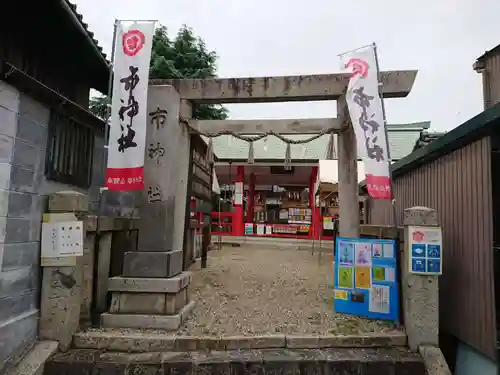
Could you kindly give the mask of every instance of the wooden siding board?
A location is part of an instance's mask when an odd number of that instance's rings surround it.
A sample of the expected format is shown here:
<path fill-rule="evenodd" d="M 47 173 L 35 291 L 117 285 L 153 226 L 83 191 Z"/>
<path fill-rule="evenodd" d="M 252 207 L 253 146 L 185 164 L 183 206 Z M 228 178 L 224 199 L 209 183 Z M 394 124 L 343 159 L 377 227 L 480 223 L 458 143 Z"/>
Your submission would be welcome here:
<path fill-rule="evenodd" d="M 437 210 L 440 224 L 443 228 L 444 264 L 443 274 L 440 278 L 440 300 L 441 328 L 492 358 L 496 358 L 496 329 L 492 247 L 493 241 L 491 176 L 491 146 L 489 137 L 485 137 L 395 178 L 394 184 L 398 221 L 402 223 L 403 209 L 414 206 L 427 206 Z M 370 224 L 390 224 L 390 206 L 385 202 L 371 200 Z"/>
<path fill-rule="evenodd" d="M 496 103 L 500 102 L 500 55 L 493 55 L 486 59 L 485 64 L 485 69 L 483 73 L 484 97 L 484 105 L 485 109 L 489 108 L 496 104 Z"/>

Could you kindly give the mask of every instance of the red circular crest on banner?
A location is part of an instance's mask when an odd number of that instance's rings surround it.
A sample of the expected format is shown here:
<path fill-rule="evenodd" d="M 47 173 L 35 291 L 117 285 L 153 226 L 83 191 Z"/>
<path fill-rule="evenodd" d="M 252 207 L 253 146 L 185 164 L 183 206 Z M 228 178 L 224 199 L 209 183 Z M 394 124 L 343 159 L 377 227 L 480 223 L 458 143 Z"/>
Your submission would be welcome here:
<path fill-rule="evenodd" d="M 122 39 L 122 45 L 123 51 L 126 55 L 130 56 L 134 56 L 141 50 L 145 43 L 145 36 L 140 30 L 134 29 L 136 30 L 131 30 L 123 34 Z"/>

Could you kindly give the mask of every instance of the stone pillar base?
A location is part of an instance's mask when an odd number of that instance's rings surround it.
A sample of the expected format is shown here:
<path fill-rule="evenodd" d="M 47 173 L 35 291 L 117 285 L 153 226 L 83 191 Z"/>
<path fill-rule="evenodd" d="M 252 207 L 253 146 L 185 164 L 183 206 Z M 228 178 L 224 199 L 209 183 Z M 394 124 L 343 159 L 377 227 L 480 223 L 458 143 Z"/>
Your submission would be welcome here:
<path fill-rule="evenodd" d="M 180 327 L 194 307 L 194 301 L 189 301 L 188 287 L 191 282 L 191 272 L 183 272 L 175 277 L 167 278 L 121 277 L 114 277 L 109 279 L 109 290 L 112 294 L 112 300 L 109 313 L 101 314 L 101 323 L 103 327 L 114 328 L 146 328 L 155 329 L 176 330 Z"/>

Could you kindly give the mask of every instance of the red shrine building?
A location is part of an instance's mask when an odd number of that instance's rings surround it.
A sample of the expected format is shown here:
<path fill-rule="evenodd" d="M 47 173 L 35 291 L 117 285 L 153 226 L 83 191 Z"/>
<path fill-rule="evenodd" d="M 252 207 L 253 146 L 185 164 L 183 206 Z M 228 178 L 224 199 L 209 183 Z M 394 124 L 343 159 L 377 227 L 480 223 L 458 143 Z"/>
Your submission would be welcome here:
<path fill-rule="evenodd" d="M 315 239 L 331 239 L 334 235 L 334 221 L 339 215 L 338 182 L 337 160 L 324 160 L 330 136 L 326 135 L 309 143 L 301 145 L 291 145 L 291 167 L 285 168 L 284 158 L 287 144 L 272 136 L 254 143 L 254 163 L 248 163 L 248 143 L 228 136 L 223 136 L 213 139 L 213 150 L 215 155 L 214 182 L 216 197 L 213 204 L 212 223 L 212 235 L 229 236 L 258 236 Z M 388 125 L 388 133 L 392 160 L 396 161 L 410 154 L 416 146 L 421 136 L 430 126 L 429 121 L 411 124 Z M 358 162 L 358 181 L 364 180 L 364 170 L 362 162 Z M 363 202 L 360 202 L 360 221 L 363 222 L 364 212 Z M 292 139 L 307 139 L 310 135 L 287 136 Z"/>

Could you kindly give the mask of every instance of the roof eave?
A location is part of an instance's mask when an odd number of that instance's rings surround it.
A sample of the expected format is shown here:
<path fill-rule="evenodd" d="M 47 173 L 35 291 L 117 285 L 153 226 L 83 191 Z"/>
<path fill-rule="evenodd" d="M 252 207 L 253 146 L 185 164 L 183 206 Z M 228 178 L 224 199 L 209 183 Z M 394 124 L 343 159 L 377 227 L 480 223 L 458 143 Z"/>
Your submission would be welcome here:
<path fill-rule="evenodd" d="M 106 55 L 103 53 L 102 48 L 98 45 L 98 41 L 92 37 L 93 34 L 88 30 L 81 19 L 79 19 L 76 9 L 76 7 L 67 0 L 60 0 L 62 6 L 79 31 L 84 35 L 92 49 L 95 51 L 97 57 L 105 68 L 109 69 L 110 63 L 106 58 Z"/>
<path fill-rule="evenodd" d="M 482 112 L 435 140 L 424 147 L 418 149 L 391 165 L 392 176 L 396 177 L 411 171 L 426 163 L 430 162 L 459 148 L 471 143 L 487 134 L 495 123 L 500 122 L 500 102 L 496 105 Z M 365 181 L 361 181 L 359 186 L 363 187 L 366 185 Z"/>
<path fill-rule="evenodd" d="M 484 64 L 484 60 L 488 58 L 493 55 L 497 55 L 500 54 L 500 44 L 490 50 L 486 51 L 480 56 L 476 59 L 476 63 L 480 63 L 483 62 Z"/>

